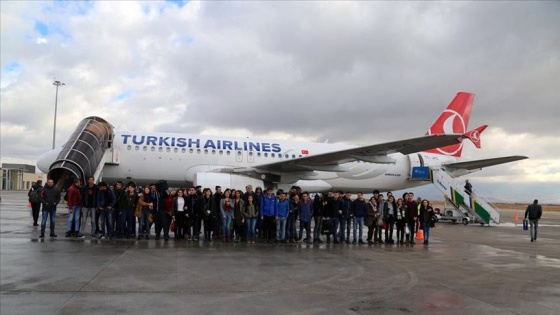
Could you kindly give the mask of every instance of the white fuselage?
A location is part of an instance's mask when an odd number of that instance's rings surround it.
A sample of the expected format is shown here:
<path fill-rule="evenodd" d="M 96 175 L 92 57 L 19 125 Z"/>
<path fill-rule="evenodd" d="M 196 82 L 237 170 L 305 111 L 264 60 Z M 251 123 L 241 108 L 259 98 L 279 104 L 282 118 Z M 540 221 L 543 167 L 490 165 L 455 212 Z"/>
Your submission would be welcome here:
<path fill-rule="evenodd" d="M 197 174 L 218 172 L 222 169 L 245 168 L 257 168 L 261 165 L 351 148 L 347 145 L 257 139 L 208 136 L 196 136 L 162 133 L 128 132 L 115 131 L 113 143 L 114 159 L 119 164 L 106 164 L 103 169 L 102 179 L 109 182 L 119 180 L 140 183 L 148 183 L 163 179 L 167 180 L 170 185 L 176 187 L 197 184 Z M 456 157 L 425 153 L 416 153 L 408 155 L 395 153 L 389 155 L 396 162 L 380 164 L 357 161 L 343 164 L 347 171 L 336 172 L 318 171 L 279 173 L 281 180 L 276 184 L 283 188 L 289 185 L 296 185 L 311 191 L 323 191 L 334 189 L 354 192 L 378 189 L 382 191 L 404 189 L 429 183 L 425 181 L 409 181 L 411 166 L 436 166 L 457 161 Z M 254 184 L 255 178 L 247 177 L 247 183 Z M 232 188 L 243 189 L 242 186 Z M 242 184 L 239 180 L 234 183 Z"/>

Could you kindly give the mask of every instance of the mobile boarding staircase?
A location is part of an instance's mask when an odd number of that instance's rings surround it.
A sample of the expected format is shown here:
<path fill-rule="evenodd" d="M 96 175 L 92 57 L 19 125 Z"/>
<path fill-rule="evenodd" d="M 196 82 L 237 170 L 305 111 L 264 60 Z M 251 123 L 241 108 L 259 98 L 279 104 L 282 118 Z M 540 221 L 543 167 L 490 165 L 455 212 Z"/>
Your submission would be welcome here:
<path fill-rule="evenodd" d="M 114 135 L 113 128 L 108 122 L 101 118 L 92 116 L 86 118 L 80 122 L 62 149 L 54 163 L 52 163 L 49 169 L 48 177 L 53 179 L 57 188 L 64 189 L 70 186 L 73 179 L 76 178 L 80 179 L 82 183 L 86 183 L 88 177 L 93 176 L 96 183 L 101 179 L 104 165 L 107 164 L 119 165 L 119 154 L 112 144 Z"/>
<path fill-rule="evenodd" d="M 440 167 L 433 167 L 429 168 L 429 176 L 424 180 L 430 180 L 444 195 L 445 200 L 449 203 L 456 209 L 462 213 L 465 211 L 479 223 L 489 225 L 496 225 L 500 223 L 500 213 L 498 208 L 493 205 L 483 197 L 476 193 L 468 194 L 463 187 L 463 181 L 457 179 L 447 172 L 444 166 Z M 424 173 L 423 169 L 417 171 Z"/>

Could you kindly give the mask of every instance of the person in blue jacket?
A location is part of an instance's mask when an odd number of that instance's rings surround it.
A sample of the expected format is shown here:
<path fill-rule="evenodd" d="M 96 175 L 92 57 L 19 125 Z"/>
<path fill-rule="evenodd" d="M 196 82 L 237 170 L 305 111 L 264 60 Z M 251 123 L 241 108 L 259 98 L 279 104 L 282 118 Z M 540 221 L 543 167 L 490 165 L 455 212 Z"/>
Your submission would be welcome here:
<path fill-rule="evenodd" d="M 288 217 L 290 210 L 290 201 L 286 197 L 286 193 L 282 191 L 279 196 L 279 199 L 277 203 L 276 222 L 276 238 L 277 242 L 286 242 L 285 238 L 286 226 L 286 221 Z"/>
<path fill-rule="evenodd" d="M 277 212 L 277 202 L 276 197 L 272 192 L 272 188 L 267 188 L 267 192 L 261 199 L 260 209 L 261 219 L 263 227 L 263 235 L 266 243 L 272 243 L 274 239 L 274 232 L 275 220 Z"/>
<path fill-rule="evenodd" d="M 311 221 L 313 213 L 313 201 L 309 197 L 309 192 L 302 192 L 302 198 L 299 202 L 299 215 L 300 221 L 299 236 L 299 240 L 302 241 L 303 232 L 304 228 L 306 231 L 306 237 L 305 241 L 309 243 L 312 241 L 311 236 Z"/>
<path fill-rule="evenodd" d="M 113 209 L 116 202 L 116 198 L 114 192 L 110 189 L 108 189 L 106 182 L 100 182 L 98 186 L 99 190 L 97 196 L 97 205 L 100 211 L 101 229 L 101 234 L 99 238 L 111 238 L 113 229 L 112 225 L 112 221 Z"/>

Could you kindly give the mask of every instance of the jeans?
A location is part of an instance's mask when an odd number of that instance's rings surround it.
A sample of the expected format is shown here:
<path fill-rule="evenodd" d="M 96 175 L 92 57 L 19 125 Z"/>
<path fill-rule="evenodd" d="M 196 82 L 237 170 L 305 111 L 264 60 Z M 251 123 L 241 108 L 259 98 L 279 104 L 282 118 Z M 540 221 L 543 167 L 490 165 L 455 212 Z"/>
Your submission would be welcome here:
<path fill-rule="evenodd" d="M 314 224 L 313 237 L 315 240 L 319 240 L 320 239 L 321 231 L 322 219 L 324 219 L 320 216 L 316 217 L 314 217 Z"/>
<path fill-rule="evenodd" d="M 95 225 L 96 217 L 96 209 L 94 208 L 89 208 L 83 207 L 82 210 L 81 218 L 80 233 L 85 235 L 85 231 L 87 219 L 88 215 L 90 217 L 91 231 L 91 235 L 95 235 L 96 233 L 96 223 Z"/>
<path fill-rule="evenodd" d="M 340 219 L 340 229 L 339 234 L 340 240 L 341 242 L 348 241 L 350 238 L 350 231 L 352 227 L 352 221 L 355 219 L 352 217 L 343 217 L 341 218 Z"/>
<path fill-rule="evenodd" d="M 222 215 L 222 237 L 225 238 L 229 238 L 230 234 L 231 223 L 232 219 L 232 213 L 228 211 L 224 211 L 225 215 L 225 219 Z"/>
<path fill-rule="evenodd" d="M 294 213 L 290 213 L 288 216 L 286 223 L 286 238 L 290 240 L 294 240 L 296 235 L 295 234 L 296 229 L 295 228 L 296 216 Z"/>
<path fill-rule="evenodd" d="M 311 223 L 309 220 L 308 222 L 300 221 L 299 235 L 299 239 L 302 240 L 303 232 L 304 228 L 306 231 L 306 239 L 309 240 L 310 240 L 311 236 Z"/>
<path fill-rule="evenodd" d="M 353 241 L 356 241 L 357 239 L 357 230 L 358 232 L 358 239 L 361 241 L 363 238 L 363 233 L 364 217 L 356 217 L 354 218 L 353 233 Z"/>
<path fill-rule="evenodd" d="M 285 238 L 285 231 L 287 218 L 283 217 L 278 217 L 278 218 L 276 221 L 276 237 L 278 241 L 284 240 Z"/>
<path fill-rule="evenodd" d="M 121 214 L 119 226 L 119 232 L 121 236 L 129 235 L 133 235 L 134 233 L 133 227 L 134 223 L 134 209 L 129 209 L 131 210 L 123 210 Z M 125 232 L 126 229 L 126 234 Z"/>
<path fill-rule="evenodd" d="M 148 220 L 149 212 L 150 212 L 148 207 L 142 207 L 141 216 L 138 220 L 138 236 L 139 236 L 145 233 L 144 232 L 148 235 L 149 235 L 149 227 Z"/>
<path fill-rule="evenodd" d="M 332 234 L 333 234 L 334 241 L 337 242 L 338 240 L 337 232 L 339 224 L 339 220 L 338 217 L 332 217 L 331 220 L 333 228 Z M 328 234 L 327 236 L 328 238 L 330 234 Z"/>
<path fill-rule="evenodd" d="M 247 229 L 247 235 L 248 239 L 252 239 L 255 238 L 256 235 L 255 228 L 257 220 L 257 218 L 255 217 L 250 217 L 246 219 Z"/>
<path fill-rule="evenodd" d="M 429 221 L 425 221 L 421 224 L 423 225 L 423 229 L 424 241 L 429 241 L 430 232 L 431 222 Z"/>
<path fill-rule="evenodd" d="M 72 223 L 74 220 L 74 231 L 78 234 L 79 230 L 81 206 L 77 205 L 73 207 L 71 212 L 69 208 L 69 214 L 67 224 L 67 232 L 71 232 L 72 228 Z"/>
<path fill-rule="evenodd" d="M 112 236 L 113 227 L 112 224 L 113 209 L 104 208 L 100 210 L 101 230 L 102 235 L 107 236 Z"/>
<path fill-rule="evenodd" d="M 529 219 L 530 227 L 530 231 L 531 239 L 536 240 L 537 238 L 537 237 L 538 219 Z"/>
<path fill-rule="evenodd" d="M 387 226 L 387 227 L 385 230 L 385 240 L 392 240 L 393 238 L 393 231 L 394 221 L 394 217 L 393 215 L 389 215 L 385 221 Z"/>
<path fill-rule="evenodd" d="M 409 220 L 408 219 L 407 224 L 408 225 L 410 232 L 411 233 L 406 235 L 406 240 L 411 240 L 409 241 L 414 242 L 415 234 L 416 230 L 415 232 L 416 221 L 414 220 Z"/>
<path fill-rule="evenodd" d="M 43 205 L 42 212 L 41 231 L 41 235 L 44 235 L 46 227 L 47 217 L 50 217 L 50 235 L 55 234 L 55 228 L 56 210 L 56 206 L 47 206 Z"/>

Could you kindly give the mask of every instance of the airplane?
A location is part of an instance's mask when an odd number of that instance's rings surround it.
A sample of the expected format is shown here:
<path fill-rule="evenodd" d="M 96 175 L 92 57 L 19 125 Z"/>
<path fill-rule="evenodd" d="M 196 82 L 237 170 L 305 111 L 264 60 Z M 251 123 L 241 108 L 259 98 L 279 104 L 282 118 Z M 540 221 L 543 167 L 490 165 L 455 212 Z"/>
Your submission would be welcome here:
<path fill-rule="evenodd" d="M 480 134 L 486 129 L 486 125 L 467 131 L 475 94 L 460 91 L 424 135 L 416 138 L 364 146 L 353 146 L 341 144 L 301 142 L 278 140 L 147 132 L 116 131 L 111 124 L 99 117 L 89 117 L 83 120 L 64 146 L 47 152 L 38 159 L 37 166 L 58 184 L 69 178 L 80 178 L 84 183 L 88 176 L 94 176 L 97 181 L 114 182 L 118 180 L 125 182 L 132 181 L 138 184 L 148 184 L 164 178 L 171 187 L 199 186 L 213 188 L 217 185 L 237 189 L 249 185 L 287 190 L 292 186 L 298 186 L 309 192 L 324 192 L 332 190 L 340 190 L 352 192 L 390 191 L 410 188 L 430 183 L 425 181 L 412 180 L 412 170 L 416 167 L 443 167 L 454 177 L 465 175 L 485 167 L 526 159 L 526 156 L 511 156 L 479 160 L 463 160 L 461 156 L 465 138 L 469 140 L 479 149 L 481 144 Z"/>

